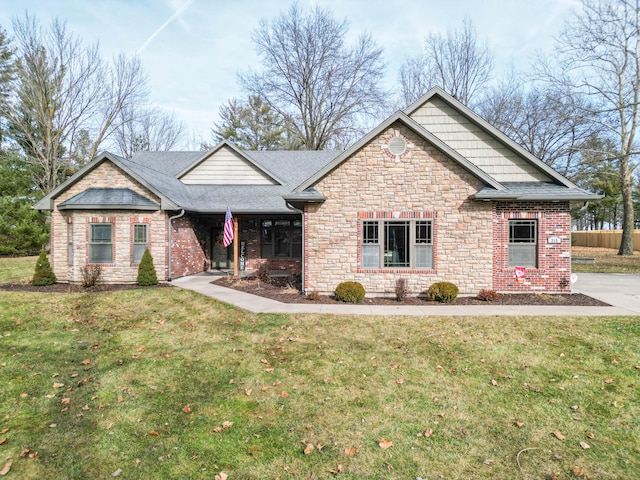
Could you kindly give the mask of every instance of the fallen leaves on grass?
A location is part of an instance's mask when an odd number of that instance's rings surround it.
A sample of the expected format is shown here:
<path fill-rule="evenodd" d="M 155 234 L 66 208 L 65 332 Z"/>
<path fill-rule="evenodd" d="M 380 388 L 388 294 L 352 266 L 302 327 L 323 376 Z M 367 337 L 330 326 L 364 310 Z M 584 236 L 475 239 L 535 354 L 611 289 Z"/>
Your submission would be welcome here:
<path fill-rule="evenodd" d="M 587 449 L 591 448 L 590 445 L 585 442 L 579 441 L 580 445 L 583 449 Z"/>
<path fill-rule="evenodd" d="M 385 450 L 393 446 L 393 442 L 389 440 L 382 438 L 379 442 L 379 447 Z"/>
<path fill-rule="evenodd" d="M 344 453 L 347 455 L 352 456 L 356 454 L 357 452 L 357 450 L 353 447 L 347 447 L 349 448 L 345 448 Z"/>
<path fill-rule="evenodd" d="M 54 382 L 53 384 L 53 388 L 56 389 L 60 389 L 58 388 L 64 387 L 64 383 L 60 383 Z"/>
<path fill-rule="evenodd" d="M 183 412 L 186 413 L 191 413 L 192 411 L 192 410 L 189 405 L 185 405 L 182 409 Z"/>
<path fill-rule="evenodd" d="M 582 477 L 584 474 L 583 469 L 580 467 L 575 466 L 572 472 L 575 478 L 576 477 Z"/>
<path fill-rule="evenodd" d="M 12 464 L 11 460 L 10 462 L 9 460 L 4 466 L 2 470 L 0 470 L 0 476 L 4 476 L 8 474 L 11 468 Z"/>
<path fill-rule="evenodd" d="M 315 449 L 314 445 L 312 443 L 308 443 L 303 451 L 305 455 L 308 455 L 312 453 Z"/>
<path fill-rule="evenodd" d="M 0 441 L 0 445 L 3 445 L 7 443 L 8 441 L 8 437 L 6 437 L 1 440 Z"/>
<path fill-rule="evenodd" d="M 153 430 L 152 430 L 147 434 L 150 436 L 159 436 L 159 433 L 157 431 Z"/>
<path fill-rule="evenodd" d="M 562 441 L 565 440 L 566 437 L 559 431 L 553 431 L 552 434 L 558 439 Z"/>
<path fill-rule="evenodd" d="M 228 475 L 224 472 L 220 472 L 220 473 L 215 475 L 214 479 L 217 480 L 226 480 L 228 479 Z"/>
<path fill-rule="evenodd" d="M 331 469 L 329 472 L 335 475 L 342 473 L 343 469 L 344 468 L 342 464 L 338 464 L 336 468 L 335 469 Z"/>

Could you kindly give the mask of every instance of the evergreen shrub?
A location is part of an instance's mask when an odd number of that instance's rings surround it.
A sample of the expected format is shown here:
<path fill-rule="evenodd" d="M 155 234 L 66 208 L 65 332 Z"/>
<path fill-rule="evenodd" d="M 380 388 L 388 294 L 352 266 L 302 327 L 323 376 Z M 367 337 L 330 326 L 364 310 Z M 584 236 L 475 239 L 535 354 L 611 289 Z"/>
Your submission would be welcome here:
<path fill-rule="evenodd" d="M 427 291 L 427 296 L 429 300 L 436 301 L 442 303 L 449 303 L 453 302 L 456 298 L 459 292 L 458 287 L 454 283 L 448 282 L 437 282 L 432 284 Z"/>
<path fill-rule="evenodd" d="M 153 262 L 152 256 L 147 248 L 144 253 L 138 267 L 138 275 L 136 280 L 137 284 L 143 286 L 147 286 L 158 285 L 158 281 L 156 271 Z"/>
<path fill-rule="evenodd" d="M 363 285 L 358 282 L 341 282 L 336 288 L 334 293 L 336 299 L 343 302 L 352 303 L 362 303 L 365 297 L 366 293 Z"/>

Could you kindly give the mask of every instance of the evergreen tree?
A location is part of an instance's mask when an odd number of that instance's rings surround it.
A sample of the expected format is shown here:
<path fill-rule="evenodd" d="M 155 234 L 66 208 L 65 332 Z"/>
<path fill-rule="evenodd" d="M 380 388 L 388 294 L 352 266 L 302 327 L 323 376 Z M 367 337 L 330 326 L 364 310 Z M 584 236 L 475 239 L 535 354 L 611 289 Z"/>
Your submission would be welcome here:
<path fill-rule="evenodd" d="M 55 275 L 52 270 L 50 263 L 43 248 L 38 258 L 36 263 L 34 275 L 31 283 L 35 286 L 42 286 L 51 285 L 55 283 L 57 279 Z"/>
<path fill-rule="evenodd" d="M 138 268 L 137 284 L 142 286 L 146 286 L 157 285 L 158 281 L 152 257 L 147 247 L 144 253 Z"/>

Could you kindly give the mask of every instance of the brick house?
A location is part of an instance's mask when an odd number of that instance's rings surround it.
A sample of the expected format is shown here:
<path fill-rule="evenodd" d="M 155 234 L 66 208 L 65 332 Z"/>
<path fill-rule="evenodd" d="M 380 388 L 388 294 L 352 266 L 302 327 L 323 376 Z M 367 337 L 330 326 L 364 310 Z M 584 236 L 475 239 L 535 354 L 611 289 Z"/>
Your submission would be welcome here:
<path fill-rule="evenodd" d="M 142 152 L 129 160 L 104 152 L 36 204 L 35 209 L 51 210 L 52 266 L 59 281 L 80 282 L 82 266 L 93 263 L 102 264 L 104 282 L 135 282 L 138 263 L 145 248 L 151 251 L 159 278 L 166 280 L 213 269 L 251 271 L 268 261 L 270 268 L 302 273 L 304 292 L 331 293 L 341 281 L 361 281 L 369 295 L 393 293 L 397 278 L 406 278 L 411 293 L 420 294 L 436 281 L 454 281 L 463 293 L 476 293 L 480 290 L 570 292 L 570 204 L 601 198 L 577 187 L 439 88 L 434 88 L 412 105 L 385 120 L 346 151 L 242 151 L 225 140 L 208 152 Z M 226 207 L 233 213 L 236 229 L 234 245 L 224 248 L 221 242 Z"/>

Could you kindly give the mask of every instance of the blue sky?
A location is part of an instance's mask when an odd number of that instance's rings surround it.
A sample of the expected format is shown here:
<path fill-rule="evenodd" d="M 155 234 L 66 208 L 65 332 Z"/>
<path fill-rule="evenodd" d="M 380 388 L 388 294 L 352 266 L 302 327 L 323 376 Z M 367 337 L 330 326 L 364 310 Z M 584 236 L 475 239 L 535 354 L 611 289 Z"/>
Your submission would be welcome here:
<path fill-rule="evenodd" d="M 218 119 L 218 108 L 230 98 L 243 96 L 237 84 L 237 73 L 260 65 L 250 38 L 261 18 L 270 19 L 289 8 L 291 1 L 264 0 L 0 0 L 0 26 L 11 33 L 11 18 L 23 16 L 26 10 L 45 24 L 55 17 L 67 20 L 67 27 L 87 43 L 99 41 L 103 55 L 108 58 L 117 54 L 139 55 L 148 74 L 152 103 L 173 112 L 186 124 L 190 139 L 208 139 L 210 126 Z M 549 52 L 570 10 L 578 6 L 577 0 L 327 0 L 321 2 L 298 0 L 301 7 L 317 5 L 331 9 L 336 19 L 349 21 L 349 34 L 353 39 L 367 31 L 384 50 L 387 67 L 386 83 L 389 88 L 397 87 L 397 73 L 405 58 L 421 53 L 424 37 L 431 33 L 444 33 L 449 28 L 460 28 L 465 14 L 471 18 L 480 38 L 486 38 L 495 55 L 496 77 L 512 63 L 517 70 L 526 70 L 535 51 Z"/>

